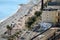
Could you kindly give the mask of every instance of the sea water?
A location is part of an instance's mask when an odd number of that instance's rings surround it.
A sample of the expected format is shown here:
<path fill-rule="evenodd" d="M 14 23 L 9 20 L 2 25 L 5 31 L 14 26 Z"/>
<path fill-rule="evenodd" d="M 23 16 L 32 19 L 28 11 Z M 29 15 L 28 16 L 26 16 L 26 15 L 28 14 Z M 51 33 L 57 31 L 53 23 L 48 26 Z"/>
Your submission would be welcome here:
<path fill-rule="evenodd" d="M 13 13 L 14 15 L 14 13 L 18 8 L 19 5 L 17 4 L 24 4 L 28 3 L 28 0 L 0 0 L 0 21 L 5 19 L 12 15 Z"/>

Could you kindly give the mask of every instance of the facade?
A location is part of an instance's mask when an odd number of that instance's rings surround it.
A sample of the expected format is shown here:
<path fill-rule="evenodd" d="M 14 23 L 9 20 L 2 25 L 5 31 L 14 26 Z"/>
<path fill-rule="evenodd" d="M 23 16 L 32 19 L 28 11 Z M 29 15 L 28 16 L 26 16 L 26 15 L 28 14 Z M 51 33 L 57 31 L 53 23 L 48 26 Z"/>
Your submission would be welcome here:
<path fill-rule="evenodd" d="M 60 17 L 59 19 L 60 15 L 59 17 L 60 11 L 59 13 L 60 9 L 60 2 L 57 1 L 59 0 L 52 0 L 49 2 L 48 3 L 47 7 L 43 9 L 42 18 L 42 22 L 49 22 L 56 23 L 60 21 Z"/>
<path fill-rule="evenodd" d="M 51 11 L 53 10 L 49 11 L 45 11 L 47 10 L 43 11 L 42 16 L 42 22 L 51 22 L 55 23 L 59 21 L 55 18 L 58 16 L 58 11 L 56 10 Z"/>
<path fill-rule="evenodd" d="M 58 12 L 58 16 L 55 18 L 58 19 L 59 24 L 60 22 L 60 9 Z"/>
<path fill-rule="evenodd" d="M 60 2 L 60 0 L 52 0 L 52 2 Z"/>

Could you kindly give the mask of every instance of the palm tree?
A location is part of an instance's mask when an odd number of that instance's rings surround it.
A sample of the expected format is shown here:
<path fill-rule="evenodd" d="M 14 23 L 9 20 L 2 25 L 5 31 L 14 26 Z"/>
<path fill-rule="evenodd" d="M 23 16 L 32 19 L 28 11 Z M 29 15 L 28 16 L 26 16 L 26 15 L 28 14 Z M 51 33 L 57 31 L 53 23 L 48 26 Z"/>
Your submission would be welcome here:
<path fill-rule="evenodd" d="M 8 33 L 8 35 L 12 35 L 11 34 L 12 27 L 8 25 L 6 26 Z"/>
<path fill-rule="evenodd" d="M 16 38 L 14 37 L 16 36 L 12 35 L 8 37 L 8 40 L 14 40 Z"/>
<path fill-rule="evenodd" d="M 33 28 L 31 26 L 36 20 L 36 16 L 31 16 L 33 17 L 29 17 L 27 21 L 25 22 L 25 26 L 29 29 Z"/>
<path fill-rule="evenodd" d="M 13 35 L 18 39 L 16 40 L 20 40 L 19 39 L 20 32 L 17 32 Z"/>
<path fill-rule="evenodd" d="M 41 16 L 42 12 L 38 11 L 36 11 L 35 14 L 36 18 L 37 17 Z"/>
<path fill-rule="evenodd" d="M 43 10 L 43 0 L 41 0 L 41 10 Z"/>

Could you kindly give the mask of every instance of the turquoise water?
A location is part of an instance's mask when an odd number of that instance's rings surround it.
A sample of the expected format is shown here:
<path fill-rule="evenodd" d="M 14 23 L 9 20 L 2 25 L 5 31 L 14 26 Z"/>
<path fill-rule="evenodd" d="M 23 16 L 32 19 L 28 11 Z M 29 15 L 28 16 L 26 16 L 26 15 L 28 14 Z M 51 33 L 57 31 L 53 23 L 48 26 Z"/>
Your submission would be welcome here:
<path fill-rule="evenodd" d="M 14 13 L 17 9 L 19 5 L 17 4 L 25 4 L 29 2 L 29 0 L 0 0 L 0 20 L 2 20 L 8 17 Z"/>

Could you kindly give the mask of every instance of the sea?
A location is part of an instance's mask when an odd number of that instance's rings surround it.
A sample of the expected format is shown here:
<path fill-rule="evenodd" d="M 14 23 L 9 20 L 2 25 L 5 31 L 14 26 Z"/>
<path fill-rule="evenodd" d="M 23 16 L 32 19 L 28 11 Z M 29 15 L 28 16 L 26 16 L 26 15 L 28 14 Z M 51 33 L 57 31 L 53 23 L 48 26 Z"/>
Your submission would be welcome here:
<path fill-rule="evenodd" d="M 7 18 L 15 13 L 19 6 L 19 4 L 26 4 L 30 1 L 28 0 L 0 0 L 0 21 L 1 21 Z"/>

